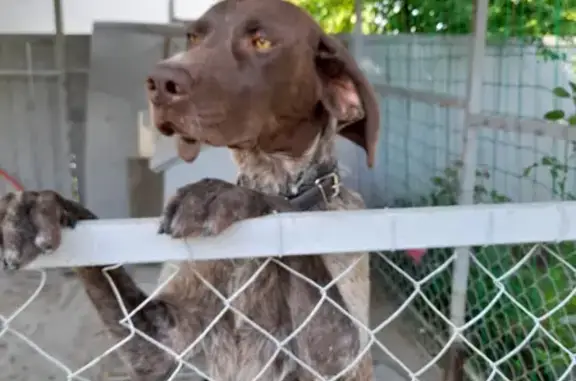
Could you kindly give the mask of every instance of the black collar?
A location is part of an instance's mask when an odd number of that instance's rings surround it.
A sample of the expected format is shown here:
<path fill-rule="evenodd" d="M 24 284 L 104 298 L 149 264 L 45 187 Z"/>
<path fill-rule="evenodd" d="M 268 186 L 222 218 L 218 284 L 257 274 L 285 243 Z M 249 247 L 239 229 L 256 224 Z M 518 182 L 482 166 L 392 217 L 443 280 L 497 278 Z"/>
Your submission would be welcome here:
<path fill-rule="evenodd" d="M 288 200 L 293 207 L 299 211 L 308 211 L 318 206 L 325 206 L 340 194 L 341 181 L 337 165 L 327 167 L 321 166 L 318 170 L 317 177 L 312 181 L 308 181 L 301 183 L 298 187 L 297 193 L 291 194 L 281 194 L 280 196 Z M 237 185 L 244 186 L 241 175 L 237 181 Z"/>
<path fill-rule="evenodd" d="M 330 171 L 322 174 L 311 183 L 302 185 L 297 194 L 286 197 L 292 206 L 301 211 L 305 211 L 313 209 L 314 207 L 323 204 L 321 203 L 327 204 L 339 195 L 341 183 L 339 174 L 336 167 Z"/>

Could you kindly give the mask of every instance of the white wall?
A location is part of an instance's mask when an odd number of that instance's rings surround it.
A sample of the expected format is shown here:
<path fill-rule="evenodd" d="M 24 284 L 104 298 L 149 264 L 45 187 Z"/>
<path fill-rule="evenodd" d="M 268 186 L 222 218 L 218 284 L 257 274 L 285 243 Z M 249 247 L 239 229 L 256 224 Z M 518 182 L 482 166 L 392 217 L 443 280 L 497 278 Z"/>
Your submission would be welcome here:
<path fill-rule="evenodd" d="M 167 23 L 169 18 L 168 9 L 168 0 L 63 0 L 63 15 L 65 34 L 90 34 L 92 30 L 93 21 L 111 21 L 132 22 Z M 54 34 L 53 0 L 0 0 L 0 34 Z M 175 0 L 174 6 L 175 10 L 175 16 L 180 19 L 192 19 L 197 17 L 207 9 L 214 0 Z"/>

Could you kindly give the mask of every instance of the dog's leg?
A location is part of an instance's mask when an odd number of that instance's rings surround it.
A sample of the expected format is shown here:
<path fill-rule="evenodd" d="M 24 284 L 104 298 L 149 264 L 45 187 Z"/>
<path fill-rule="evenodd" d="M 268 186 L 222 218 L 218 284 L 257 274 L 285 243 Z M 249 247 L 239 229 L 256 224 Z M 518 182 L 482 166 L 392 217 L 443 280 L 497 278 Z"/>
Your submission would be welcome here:
<path fill-rule="evenodd" d="M 95 215 L 78 203 L 67 199 L 54 192 L 49 191 L 31 192 L 12 193 L 0 198 L 0 266 L 13 271 L 26 265 L 40 255 L 49 255 L 50 251 L 59 248 L 61 241 L 61 227 L 73 228 L 79 220 L 96 219 Z M 77 272 L 84 285 L 89 296 L 106 326 L 115 337 L 120 340 L 129 335 L 130 331 L 121 325 L 120 321 L 124 316 L 110 283 L 103 273 L 101 267 L 78 268 Z M 166 353 L 141 337 L 135 336 L 122 346 L 121 352 L 134 372 L 135 379 L 141 381 L 156 381 L 172 368 L 172 361 Z M 168 332 L 174 324 L 168 305 L 163 302 L 156 301 L 149 303 L 132 318 L 136 329 L 161 342 L 166 342 Z M 121 267 L 108 273 L 129 313 L 147 298 Z"/>
<path fill-rule="evenodd" d="M 296 276 L 292 276 L 288 290 L 288 305 L 293 322 L 293 328 L 297 329 L 303 322 L 308 321 L 295 338 L 296 356 L 321 375 L 329 378 L 342 373 L 352 362 L 357 364 L 343 374 L 339 379 L 344 380 L 367 381 L 371 380 L 372 374 L 372 365 L 369 351 L 363 355 L 358 363 L 358 355 L 366 347 L 361 344 L 362 339 L 358 325 L 345 313 L 325 299 L 320 308 L 316 308 L 323 294 L 316 288 Z M 325 286 L 331 282 L 332 278 L 320 256 L 307 256 L 287 259 L 286 263 L 294 270 L 315 282 L 318 286 Z M 326 290 L 327 296 L 335 303 L 349 313 L 343 297 L 335 285 Z M 316 379 L 309 370 L 301 369 L 300 381 Z M 314 316 L 309 319 L 310 313 Z"/>
<path fill-rule="evenodd" d="M 369 334 L 370 324 L 369 320 L 370 310 L 370 288 L 369 253 L 354 253 L 352 254 L 333 254 L 323 256 L 323 261 L 332 279 L 338 279 L 336 286 L 343 300 L 345 306 L 348 312 L 364 326 L 354 324 L 358 330 L 359 346 L 358 353 L 362 352 L 369 343 Z M 373 375 L 371 350 L 368 350 L 362 357 L 361 361 L 354 371 L 349 373 L 354 375 L 352 379 L 360 381 L 367 381 L 372 380 Z"/>
<path fill-rule="evenodd" d="M 139 334 L 143 334 L 165 345 L 170 346 L 169 332 L 176 326 L 172 308 L 166 302 L 159 300 L 151 300 L 131 317 L 132 326 L 137 332 L 125 343 L 119 349 L 121 356 L 133 373 L 136 380 L 141 381 L 155 381 L 168 377 L 175 366 L 174 359 L 166 352 Z M 128 314 L 145 301 L 146 296 L 134 282 L 122 267 L 106 271 L 110 281 L 104 274 L 102 267 L 86 267 L 77 269 L 77 274 L 84 284 L 87 293 L 106 327 L 117 341 L 130 336 L 132 330 L 119 323 L 125 316 L 114 292 L 112 283 L 116 288 Z"/>
<path fill-rule="evenodd" d="M 369 331 L 370 297 L 369 253 L 354 253 L 352 254 L 332 254 L 323 256 L 323 261 L 332 279 L 337 279 L 336 286 L 344 302 L 347 311 L 365 327 L 358 326 L 361 347 L 368 344 Z"/>

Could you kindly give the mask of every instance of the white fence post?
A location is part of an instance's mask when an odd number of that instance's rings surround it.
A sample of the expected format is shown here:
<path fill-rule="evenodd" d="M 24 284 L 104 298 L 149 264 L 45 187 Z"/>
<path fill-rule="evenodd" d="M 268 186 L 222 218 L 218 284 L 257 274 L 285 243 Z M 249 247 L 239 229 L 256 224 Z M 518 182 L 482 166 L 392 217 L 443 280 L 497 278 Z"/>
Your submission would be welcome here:
<path fill-rule="evenodd" d="M 67 105 L 66 72 L 66 38 L 64 32 L 63 9 L 62 0 L 53 0 L 55 30 L 54 49 L 54 65 L 57 72 L 57 87 L 56 92 L 57 116 L 59 125 L 57 129 L 56 144 L 60 152 L 54 152 L 56 159 L 56 188 L 60 193 L 69 198 L 73 196 L 72 185 L 72 179 L 70 167 L 70 143 L 69 139 L 70 129 L 70 125 L 68 121 Z"/>
<path fill-rule="evenodd" d="M 488 0 L 471 0 L 475 2 L 472 36 L 473 37 L 469 55 L 469 65 L 467 89 L 467 101 L 462 158 L 461 186 L 460 190 L 459 205 L 470 205 L 474 203 L 474 193 L 478 152 L 477 129 L 472 126 L 470 116 L 482 112 L 483 63 L 485 55 L 488 8 Z M 455 261 L 453 267 L 453 274 L 452 293 L 450 317 L 452 325 L 452 335 L 457 335 L 451 347 L 449 361 L 445 379 L 449 381 L 459 381 L 464 379 L 465 354 L 460 329 L 466 323 L 466 312 L 468 281 L 470 261 L 470 247 L 459 247 L 455 249 Z"/>
<path fill-rule="evenodd" d="M 354 0 L 355 23 L 352 36 L 352 53 L 356 61 L 360 66 L 363 55 L 364 47 L 363 24 L 362 10 L 363 8 L 363 0 Z M 358 174 L 356 177 L 356 190 L 362 193 L 367 193 L 366 190 L 362 189 L 362 175 L 363 171 L 361 169 L 362 160 L 360 150 L 355 149 L 355 158 L 353 168 Z"/>

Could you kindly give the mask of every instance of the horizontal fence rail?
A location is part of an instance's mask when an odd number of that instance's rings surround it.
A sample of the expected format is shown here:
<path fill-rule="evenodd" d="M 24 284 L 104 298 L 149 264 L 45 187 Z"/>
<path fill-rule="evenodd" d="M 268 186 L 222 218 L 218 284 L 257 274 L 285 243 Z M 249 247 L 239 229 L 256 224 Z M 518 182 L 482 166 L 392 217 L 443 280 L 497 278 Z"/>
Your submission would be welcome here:
<path fill-rule="evenodd" d="M 184 242 L 157 234 L 158 222 L 157 218 L 105 220 L 81 222 L 73 231 L 64 231 L 62 246 L 54 253 L 40 257 L 27 267 L 36 269 L 44 268 L 104 265 L 115 263 L 142 263 L 187 260 L 205 260 L 276 256 L 410 249 L 437 247 L 478 246 L 576 240 L 576 202 L 544 202 L 542 203 L 482 205 L 450 207 L 428 207 L 401 209 L 376 209 L 356 211 L 344 211 L 285 213 L 239 222 L 217 237 L 188 239 Z"/>

